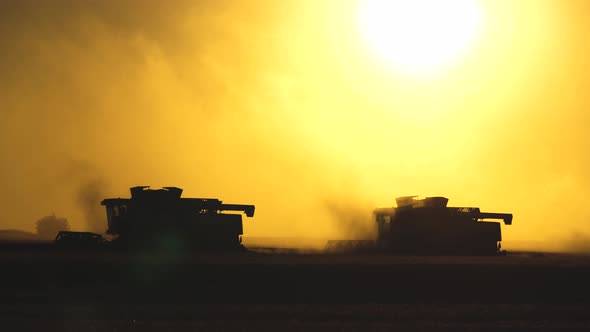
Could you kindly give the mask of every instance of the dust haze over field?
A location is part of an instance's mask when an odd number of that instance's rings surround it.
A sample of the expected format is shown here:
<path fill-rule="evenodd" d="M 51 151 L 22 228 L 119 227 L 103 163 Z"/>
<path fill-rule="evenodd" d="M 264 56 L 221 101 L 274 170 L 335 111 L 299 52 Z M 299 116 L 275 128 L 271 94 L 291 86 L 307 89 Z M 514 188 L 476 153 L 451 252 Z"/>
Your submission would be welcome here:
<path fill-rule="evenodd" d="M 1 228 L 33 230 L 34 221 L 51 213 L 68 218 L 74 229 L 100 230 L 100 198 L 129 196 L 128 187 L 139 185 L 184 187 L 186 197 L 218 197 L 229 203 L 256 204 L 256 218 L 245 221 L 245 233 L 254 236 L 290 236 L 346 239 L 356 233 L 359 210 L 370 214 L 371 207 L 392 206 L 396 195 L 445 195 L 453 206 L 479 206 L 486 212 L 514 212 L 514 225 L 503 229 L 507 248 L 510 242 L 546 244 L 581 238 L 582 248 L 590 232 L 590 134 L 587 129 L 590 122 L 590 51 L 585 40 L 590 32 L 590 8 L 587 1 L 483 1 L 486 11 L 485 30 L 463 62 L 428 80 L 412 79 L 383 68 L 365 48 L 354 23 L 357 1 L 273 0 L 229 1 L 99 1 L 58 0 L 52 1 L 1 1 L 0 7 L 0 76 L 0 144 L 2 195 Z M 349 209 L 351 218 L 339 218 Z"/>

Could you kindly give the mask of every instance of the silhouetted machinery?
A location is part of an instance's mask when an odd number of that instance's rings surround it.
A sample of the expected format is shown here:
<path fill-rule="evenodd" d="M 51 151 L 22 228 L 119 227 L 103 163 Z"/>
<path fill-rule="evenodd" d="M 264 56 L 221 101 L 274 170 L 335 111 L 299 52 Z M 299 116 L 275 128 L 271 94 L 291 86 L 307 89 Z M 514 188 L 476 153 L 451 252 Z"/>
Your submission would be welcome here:
<path fill-rule="evenodd" d="M 226 211 L 237 211 L 245 213 L 247 217 L 253 217 L 255 205 L 224 204 L 219 199 L 203 198 L 181 198 L 182 189 L 175 187 L 165 187 L 161 189 L 153 190 L 146 186 L 131 187 L 131 198 L 113 198 L 105 199 L 100 203 L 106 207 L 108 227 L 107 233 L 116 237 L 112 242 L 112 246 L 133 249 L 175 250 L 180 248 L 185 249 L 210 250 L 242 250 L 241 239 L 243 231 L 241 214 L 229 213 L 222 213 Z"/>
<path fill-rule="evenodd" d="M 58 247 L 66 248 L 89 249 L 97 249 L 103 247 L 107 243 L 103 237 L 99 234 L 88 232 L 62 231 L 60 231 L 57 235 L 54 241 Z"/>
<path fill-rule="evenodd" d="M 377 231 L 376 240 L 333 240 L 327 242 L 326 247 L 328 251 L 344 252 L 349 251 L 391 252 L 400 254 L 423 255 L 495 255 L 501 253 L 501 223 L 489 220 L 503 220 L 504 224 L 511 225 L 513 214 L 481 212 L 478 207 L 447 207 L 448 199 L 444 197 L 428 197 L 420 200 L 415 195 L 396 198 L 397 208 L 379 208 L 374 211 Z"/>
<path fill-rule="evenodd" d="M 416 195 L 396 198 L 397 208 L 382 208 L 374 210 L 377 224 L 377 248 L 381 248 L 398 253 L 409 254 L 486 255 L 494 255 L 500 252 L 501 230 L 500 222 L 488 221 L 489 220 L 503 220 L 504 224 L 511 225 L 513 214 L 481 212 L 478 207 L 447 207 L 448 199 L 444 197 L 429 197 L 419 200 Z"/>

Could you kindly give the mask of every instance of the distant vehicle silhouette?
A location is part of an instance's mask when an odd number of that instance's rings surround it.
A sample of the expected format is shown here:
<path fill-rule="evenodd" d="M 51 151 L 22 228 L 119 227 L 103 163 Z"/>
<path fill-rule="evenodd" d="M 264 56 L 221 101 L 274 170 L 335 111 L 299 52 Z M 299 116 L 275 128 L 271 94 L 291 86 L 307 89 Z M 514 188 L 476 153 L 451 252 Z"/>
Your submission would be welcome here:
<path fill-rule="evenodd" d="M 374 211 L 375 219 L 377 226 L 377 237 L 373 244 L 373 250 L 392 252 L 402 254 L 435 255 L 494 255 L 502 253 L 501 248 L 501 228 L 499 222 L 491 222 L 485 220 L 493 219 L 502 220 L 507 226 L 512 224 L 512 214 L 482 212 L 476 207 L 447 207 L 448 198 L 442 197 L 428 197 L 420 200 L 415 195 L 396 198 L 397 208 L 379 208 Z M 344 240 L 342 241 L 329 241 L 326 248 L 335 251 L 342 248 L 356 248 L 360 243 L 365 250 L 368 246 L 366 241 Z"/>
<path fill-rule="evenodd" d="M 53 242 L 57 245 L 56 246 L 64 248 L 90 249 L 94 249 L 103 247 L 106 243 L 105 239 L 99 234 L 88 232 L 60 231 Z"/>

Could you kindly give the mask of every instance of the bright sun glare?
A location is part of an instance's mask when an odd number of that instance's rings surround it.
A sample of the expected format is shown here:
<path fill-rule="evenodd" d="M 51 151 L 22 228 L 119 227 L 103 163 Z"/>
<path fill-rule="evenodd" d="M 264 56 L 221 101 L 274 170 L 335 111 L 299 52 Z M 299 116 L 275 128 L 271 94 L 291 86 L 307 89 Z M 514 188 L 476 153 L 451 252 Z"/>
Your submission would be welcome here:
<path fill-rule="evenodd" d="M 400 71 L 417 73 L 432 72 L 443 68 L 464 54 L 477 35 L 482 25 L 482 11 L 476 0 L 363 0 L 359 13 L 359 22 L 363 36 L 374 51 L 389 65 Z"/>

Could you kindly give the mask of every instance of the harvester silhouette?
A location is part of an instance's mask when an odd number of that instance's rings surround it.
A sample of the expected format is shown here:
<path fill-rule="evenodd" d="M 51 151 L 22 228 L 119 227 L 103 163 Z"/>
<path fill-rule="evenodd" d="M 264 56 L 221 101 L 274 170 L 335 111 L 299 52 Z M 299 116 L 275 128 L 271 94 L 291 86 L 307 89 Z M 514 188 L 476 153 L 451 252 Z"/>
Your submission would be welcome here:
<path fill-rule="evenodd" d="M 161 189 L 151 189 L 147 186 L 131 187 L 131 198 L 112 198 L 104 199 L 101 203 L 106 209 L 108 227 L 106 233 L 114 237 L 112 241 L 102 242 L 95 237 L 99 234 L 76 232 L 61 232 L 56 238 L 56 244 L 75 247 L 87 247 L 90 239 L 95 243 L 117 249 L 134 250 L 164 250 L 171 248 L 180 248 L 188 250 L 244 250 L 240 240 L 243 233 L 242 215 L 233 213 L 222 213 L 226 211 L 244 212 L 248 218 L 254 216 L 255 205 L 224 204 L 221 200 L 210 198 L 181 198 L 182 189 L 175 187 L 165 187 Z"/>
<path fill-rule="evenodd" d="M 507 226 L 512 224 L 512 214 L 482 212 L 476 207 L 447 207 L 448 198 L 442 197 L 428 197 L 420 200 L 415 196 L 404 196 L 396 199 L 397 207 L 385 208 L 377 208 L 374 213 L 377 229 L 377 235 L 376 240 L 344 240 L 328 241 L 326 249 L 336 251 L 367 250 L 389 252 L 404 254 L 431 255 L 494 255 L 504 253 L 501 249 L 501 226 L 499 222 L 488 220 L 502 220 Z"/>
<path fill-rule="evenodd" d="M 248 217 L 253 217 L 255 205 L 226 204 L 215 198 L 181 198 L 182 188 L 166 187 L 154 190 L 146 186 L 131 187 L 131 198 L 105 198 L 101 203 L 106 209 L 108 227 L 106 233 L 115 237 L 110 241 L 105 241 L 100 234 L 84 232 L 60 232 L 54 241 L 62 247 L 94 248 L 101 247 L 128 250 L 218 250 L 229 251 L 244 250 L 241 239 L 243 233 L 242 214 L 224 212 L 242 212 Z M 334 251 L 362 250 L 421 255 L 495 255 L 501 253 L 501 223 L 489 220 L 502 220 L 507 226 L 512 224 L 512 214 L 483 212 L 478 207 L 447 207 L 448 199 L 444 197 L 429 197 L 419 200 L 416 195 L 396 198 L 397 207 L 379 208 L 374 211 L 377 233 L 376 240 L 346 240 L 328 241 L 326 248 Z"/>

